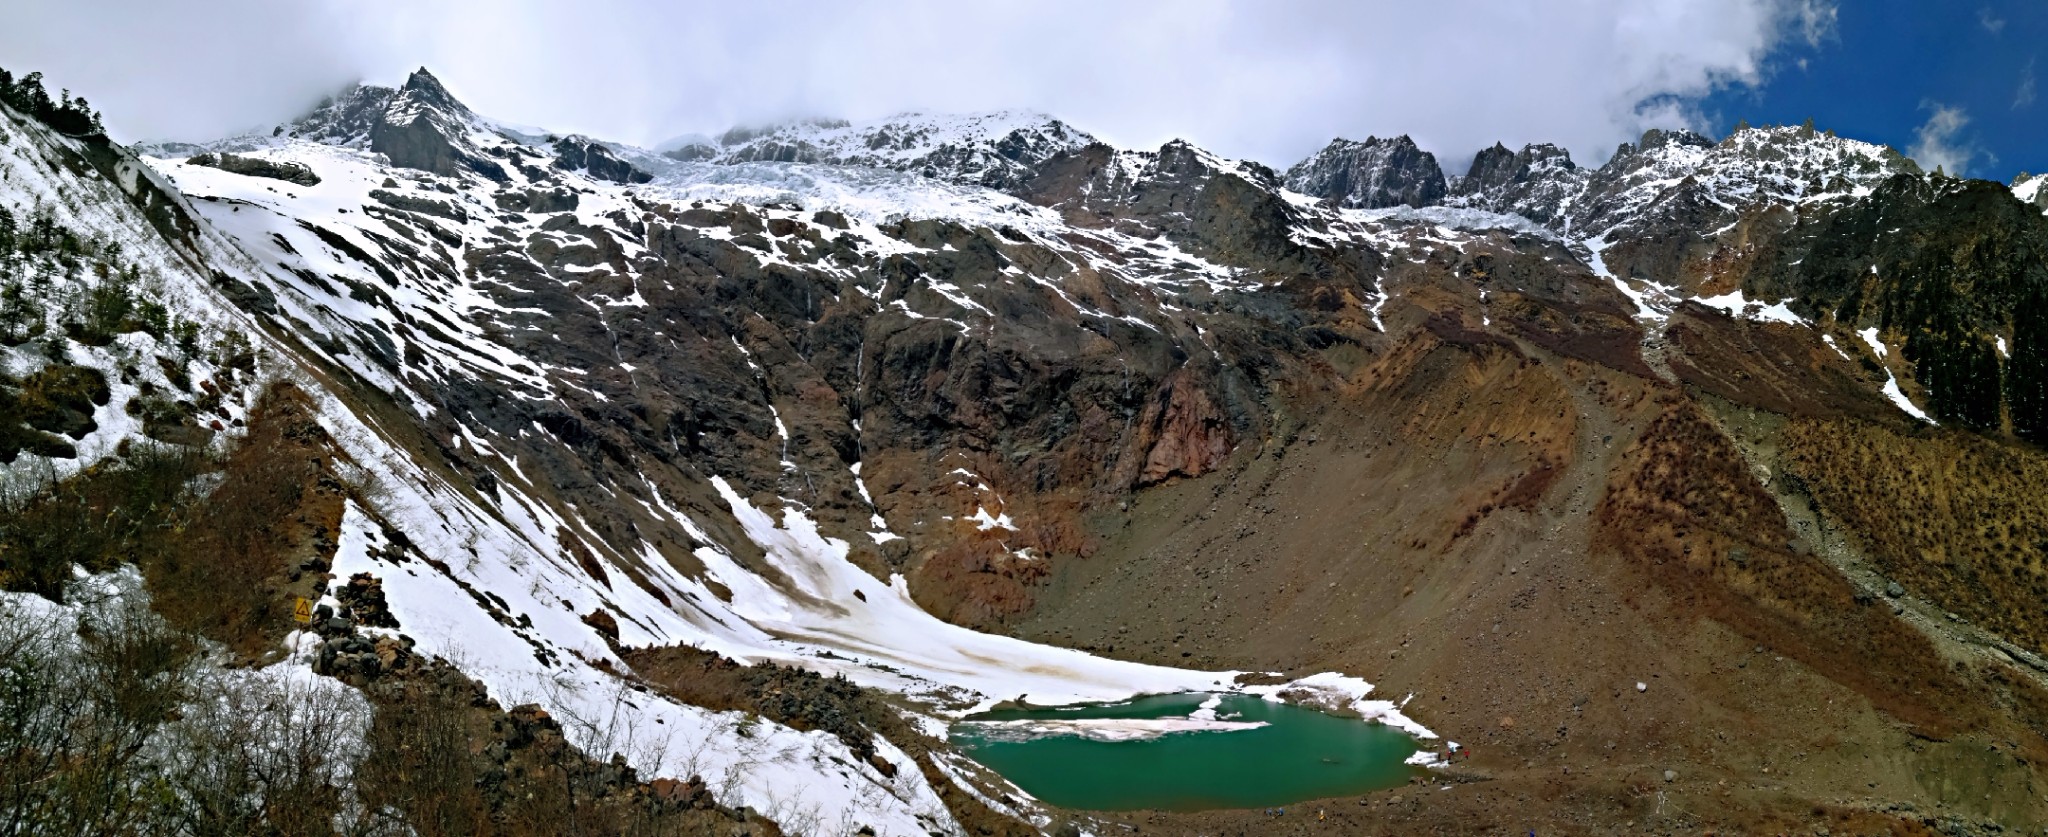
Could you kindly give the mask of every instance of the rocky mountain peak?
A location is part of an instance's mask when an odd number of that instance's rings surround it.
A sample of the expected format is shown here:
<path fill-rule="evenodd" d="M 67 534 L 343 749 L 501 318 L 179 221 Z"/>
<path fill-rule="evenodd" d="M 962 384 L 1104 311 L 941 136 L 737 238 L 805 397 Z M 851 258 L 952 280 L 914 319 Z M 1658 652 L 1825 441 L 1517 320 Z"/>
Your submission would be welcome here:
<path fill-rule="evenodd" d="M 1715 145 L 1714 141 L 1693 131 L 1682 129 L 1666 130 L 1653 128 L 1646 131 L 1636 144 L 1622 143 L 1608 163 L 1609 167 L 1621 164 L 1640 155 L 1667 148 L 1709 148 Z"/>
<path fill-rule="evenodd" d="M 1445 202 L 1452 205 L 1518 215 L 1545 225 L 1556 225 L 1584 187 L 1590 172 L 1577 166 L 1566 149 L 1550 143 L 1529 144 L 1511 153 L 1504 144 L 1497 144 L 1476 154 L 1467 175 L 1457 180 Z"/>
<path fill-rule="evenodd" d="M 1511 155 L 1499 144 L 1476 155 L 1469 174 L 1455 182 L 1449 204 L 1520 215 L 1560 231 L 1592 236 L 1626 225 L 1632 228 L 1665 223 L 1651 218 L 1678 213 L 1716 229 L 1748 207 L 1765 204 L 1798 204 L 1865 193 L 1887 177 L 1919 171 L 1911 161 L 1888 147 L 1843 139 L 1809 126 L 1741 127 L 1719 142 L 1689 130 L 1648 130 L 1634 143 L 1622 143 L 1607 162 L 1594 171 L 1575 166 L 1566 150 L 1553 145 L 1531 145 Z"/>
<path fill-rule="evenodd" d="M 1455 194 L 1464 194 L 1488 188 L 1496 188 L 1515 176 L 1515 153 L 1497 141 L 1493 146 L 1483 149 L 1476 154 L 1466 174 L 1451 185 L 1450 191 Z"/>
<path fill-rule="evenodd" d="M 436 77 L 423 67 L 410 74 L 407 80 L 390 99 L 380 117 L 380 122 L 388 126 L 401 126 L 424 120 L 436 122 L 441 128 L 452 131 L 465 130 L 477 120 L 475 114 L 455 97 Z"/>
<path fill-rule="evenodd" d="M 1896 173 L 1922 173 L 1917 163 L 1889 146 L 1842 138 L 1830 132 L 1816 130 L 1809 124 L 1800 126 L 1775 126 L 1741 127 L 1715 146 L 1716 152 L 1764 163 L 1785 163 L 1816 172 L 1837 168 L 1845 175 L 1874 175 L 1886 177 Z"/>
<path fill-rule="evenodd" d="M 1440 203 L 1447 193 L 1447 183 L 1434 155 L 1417 147 L 1408 135 L 1384 139 L 1370 136 L 1362 142 L 1337 138 L 1316 154 L 1287 170 L 1284 179 L 1287 188 L 1353 208 L 1379 208 L 1403 205 L 1422 207 Z"/>
<path fill-rule="evenodd" d="M 405 83 L 398 88 L 358 83 L 335 95 L 325 98 L 307 114 L 274 130 L 272 136 L 297 138 L 329 145 L 365 148 L 379 123 L 405 122 L 430 116 L 453 122 L 469 123 L 475 119 L 474 114 L 450 93 L 440 80 L 423 67 L 411 73 Z"/>
<path fill-rule="evenodd" d="M 1569 172 L 1577 169 L 1568 151 L 1555 145 L 1546 143 L 1526 145 L 1519 151 L 1511 151 L 1503 144 L 1498 143 L 1477 153 L 1467 174 L 1449 191 L 1456 195 L 1468 195 L 1498 191 L 1528 180 L 1534 171 L 1552 169 Z"/>
<path fill-rule="evenodd" d="M 273 133 L 334 145 L 360 145 L 366 142 L 371 128 L 382 116 L 397 91 L 389 87 L 357 84 L 338 95 L 326 98 L 310 113 L 279 129 Z"/>
<path fill-rule="evenodd" d="M 1319 262 L 1286 231 L 1304 224 L 1304 211 L 1287 200 L 1279 176 L 1265 165 L 1221 157 L 1184 140 L 1175 139 L 1152 151 L 1121 150 L 1099 143 L 1046 160 L 1037 176 L 1013 191 L 1021 199 L 1055 211 L 1076 228 L 1113 230 L 1118 234 L 1177 246 L 1181 251 L 1168 260 L 1170 272 L 1195 267 L 1189 256 L 1208 262 L 1201 270 L 1216 278 L 1235 278 L 1235 271 L 1258 267 L 1285 274 L 1335 270 Z M 1154 263 L 1154 256 L 1146 255 L 1134 263 Z"/>
<path fill-rule="evenodd" d="M 448 91 L 438 79 L 423 67 L 413 72 L 372 123 L 368 135 L 369 150 L 386 155 L 394 165 L 446 176 L 468 171 L 499 182 L 508 180 L 503 166 L 484 157 L 467 135 L 477 126 L 477 117 Z"/>
<path fill-rule="evenodd" d="M 420 67 L 411 73 L 399 92 L 400 99 L 393 106 L 408 102 L 450 114 L 471 115 L 469 109 L 454 97 L 440 80 L 424 67 Z"/>
<path fill-rule="evenodd" d="M 1206 178 L 1219 174 L 1234 175 L 1256 185 L 1272 189 L 1280 184 L 1280 177 L 1268 167 L 1257 162 L 1225 159 L 1184 139 L 1173 139 L 1162 145 L 1155 155 L 1157 173 L 1161 175 Z"/>
<path fill-rule="evenodd" d="M 1885 146 L 1839 138 L 1806 126 L 1744 127 L 1718 143 L 1688 131 L 1649 131 L 1638 146 L 1625 145 L 1600 171 L 1606 191 L 1640 191 L 1666 188 L 1659 185 L 1690 176 L 1704 189 L 1730 203 L 1752 203 L 1757 201 L 1798 202 L 1866 190 L 1898 173 L 1918 174 L 1918 167 L 1898 152 Z"/>

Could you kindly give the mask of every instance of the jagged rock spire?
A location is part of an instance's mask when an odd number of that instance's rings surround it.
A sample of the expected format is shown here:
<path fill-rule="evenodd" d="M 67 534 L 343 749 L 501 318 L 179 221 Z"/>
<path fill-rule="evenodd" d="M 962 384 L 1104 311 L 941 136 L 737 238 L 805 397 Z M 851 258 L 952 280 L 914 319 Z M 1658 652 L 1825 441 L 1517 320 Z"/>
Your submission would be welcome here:
<path fill-rule="evenodd" d="M 369 131 L 369 149 L 388 156 L 393 165 L 449 176 L 466 170 L 493 180 L 503 181 L 508 178 L 501 165 L 482 156 L 466 138 L 475 116 L 434 76 L 423 67 L 411 74 L 404 85 L 391 99 Z"/>
<path fill-rule="evenodd" d="M 1368 137 L 1363 143 L 1337 138 L 1317 154 L 1287 170 L 1285 184 L 1295 191 L 1358 208 L 1376 208 L 1402 205 L 1427 206 L 1440 202 L 1447 193 L 1446 181 L 1434 155 L 1419 148 L 1408 135 L 1389 138 Z"/>
<path fill-rule="evenodd" d="M 471 111 L 451 94 L 444 84 L 426 68 L 422 66 L 411 73 L 399 92 L 398 100 L 393 105 L 408 101 L 452 115 L 471 116 Z"/>

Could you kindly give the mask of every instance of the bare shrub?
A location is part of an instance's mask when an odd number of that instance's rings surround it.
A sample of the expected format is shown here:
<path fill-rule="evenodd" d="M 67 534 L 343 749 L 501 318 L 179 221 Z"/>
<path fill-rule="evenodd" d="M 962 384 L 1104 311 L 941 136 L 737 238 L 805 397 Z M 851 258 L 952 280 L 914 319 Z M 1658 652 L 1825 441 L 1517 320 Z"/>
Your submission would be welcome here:
<path fill-rule="evenodd" d="M 186 696 L 198 646 L 166 625 L 130 596 L 111 596 L 83 603 L 76 618 L 53 606 L 32 611 L 31 604 L 11 599 L 0 613 L 0 835 L 152 833 L 153 797 L 163 772 L 143 752 L 156 729 Z"/>
<path fill-rule="evenodd" d="M 368 834 L 414 834 L 425 837 L 490 833 L 491 809 L 481 790 L 484 776 L 470 743 L 478 733 L 465 700 L 441 689 L 411 692 L 404 701 L 381 705 L 366 743 L 368 754 L 356 781 L 368 819 Z"/>
<path fill-rule="evenodd" d="M 177 721 L 166 726 L 159 744 L 168 802 L 159 813 L 159 825 L 183 834 L 334 834 L 353 807 L 349 784 L 361 756 L 370 710 L 360 695 L 334 681 L 316 677 L 303 670 L 283 666 L 261 671 L 231 670 L 213 672 L 203 678 L 195 698 Z"/>

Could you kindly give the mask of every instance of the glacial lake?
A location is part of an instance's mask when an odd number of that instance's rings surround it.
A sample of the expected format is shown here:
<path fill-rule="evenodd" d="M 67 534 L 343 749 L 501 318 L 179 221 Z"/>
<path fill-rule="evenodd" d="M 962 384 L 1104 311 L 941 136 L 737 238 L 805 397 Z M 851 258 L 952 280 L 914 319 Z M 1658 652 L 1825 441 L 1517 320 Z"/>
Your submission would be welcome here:
<path fill-rule="evenodd" d="M 1146 697 L 1120 703 L 1047 709 L 997 710 L 966 718 L 952 726 L 949 739 L 961 751 L 1044 802 L 1069 809 L 1096 810 L 1156 809 L 1182 811 L 1279 806 L 1403 785 L 1423 771 L 1405 761 L 1420 748 L 1409 735 L 1391 727 L 1252 696 L 1191 694 Z"/>

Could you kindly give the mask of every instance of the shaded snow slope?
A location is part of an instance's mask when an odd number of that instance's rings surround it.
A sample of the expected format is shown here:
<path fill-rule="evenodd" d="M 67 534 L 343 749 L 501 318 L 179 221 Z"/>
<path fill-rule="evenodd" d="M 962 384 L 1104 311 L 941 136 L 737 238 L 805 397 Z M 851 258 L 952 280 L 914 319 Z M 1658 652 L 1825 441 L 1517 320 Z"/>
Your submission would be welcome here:
<path fill-rule="evenodd" d="M 833 120 L 809 120 L 757 128 L 735 128 L 715 139 L 688 139 L 665 150 L 667 157 L 687 162 L 738 163 L 756 162 L 817 163 L 896 170 L 951 182 L 997 188 L 1013 186 L 1028 178 L 1036 165 L 1060 153 L 1071 152 L 1094 142 L 1094 137 L 1043 114 L 1023 110 L 964 115 L 908 113 L 859 124 Z"/>

